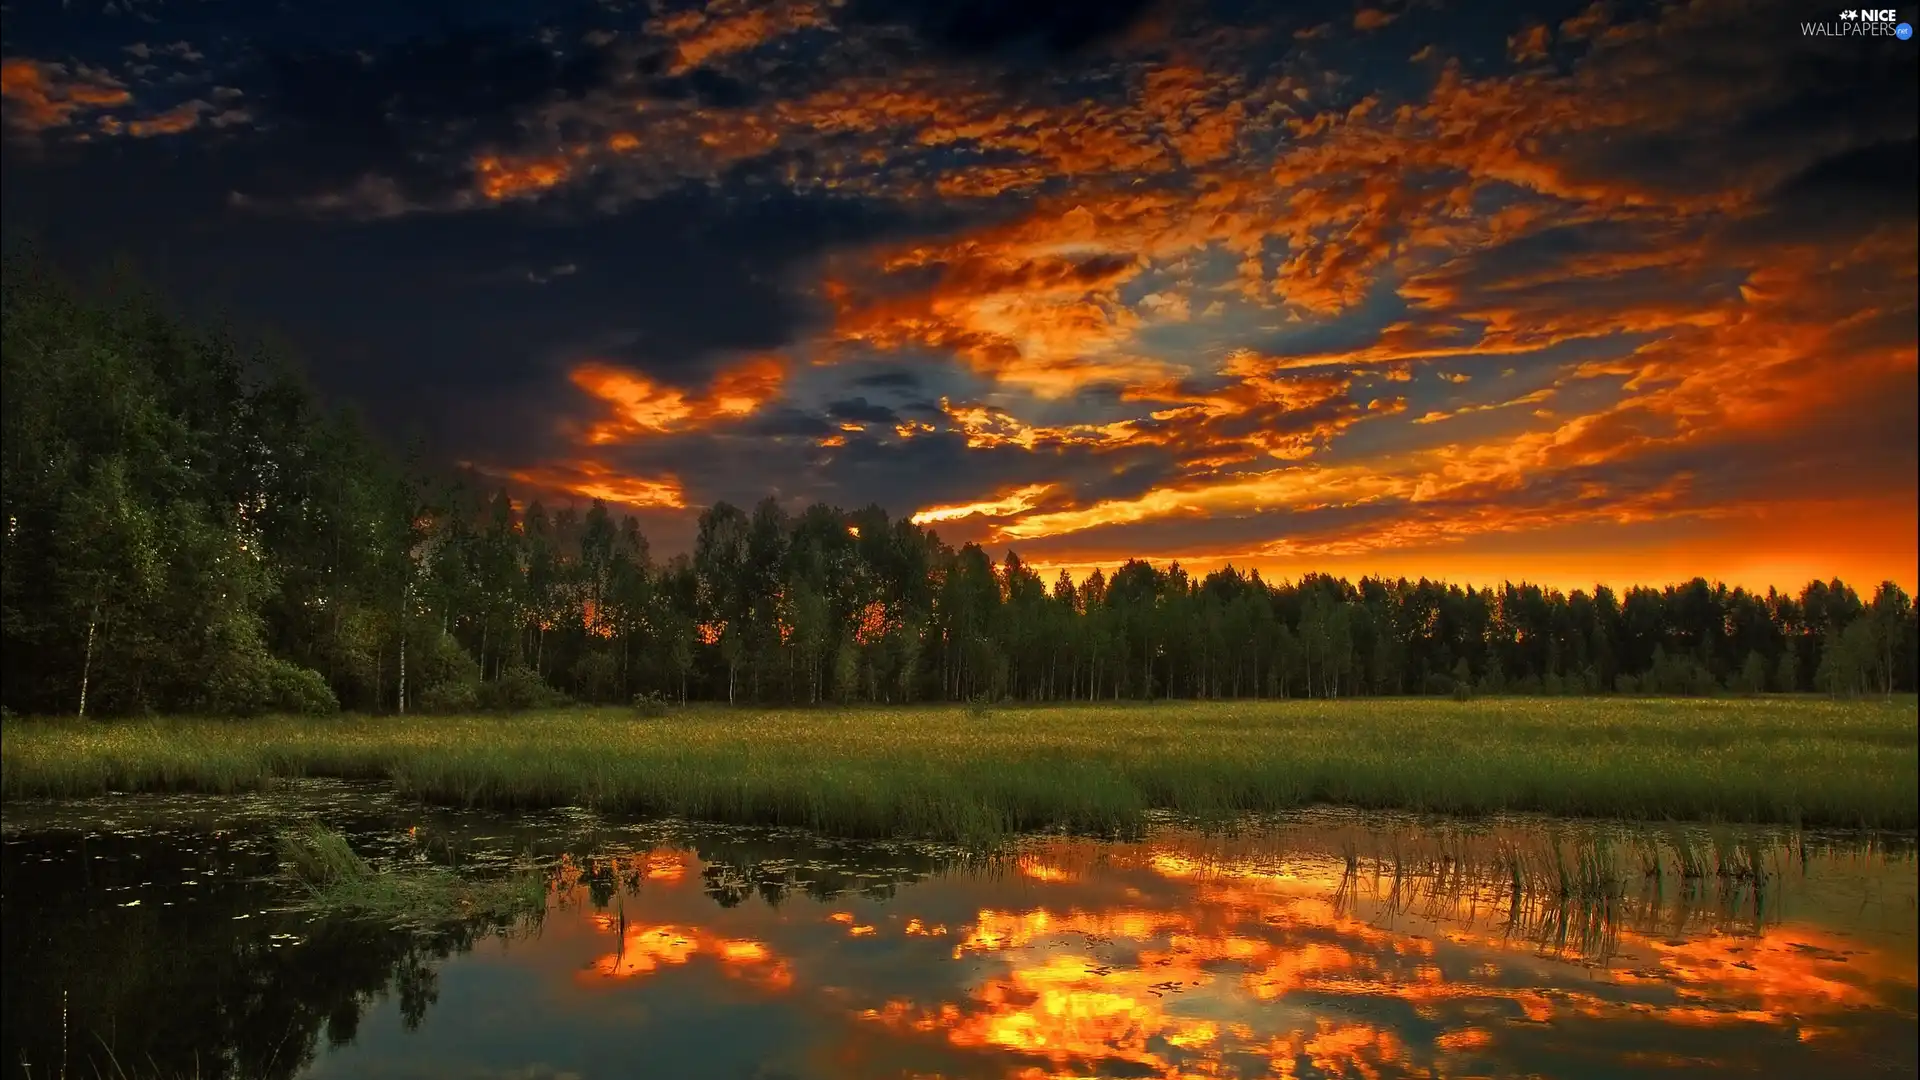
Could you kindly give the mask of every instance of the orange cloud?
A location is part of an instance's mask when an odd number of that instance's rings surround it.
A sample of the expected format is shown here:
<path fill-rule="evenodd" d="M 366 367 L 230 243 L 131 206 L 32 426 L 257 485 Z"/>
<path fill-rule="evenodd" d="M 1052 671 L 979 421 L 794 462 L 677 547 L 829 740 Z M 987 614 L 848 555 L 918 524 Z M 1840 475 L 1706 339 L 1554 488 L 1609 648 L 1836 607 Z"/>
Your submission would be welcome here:
<path fill-rule="evenodd" d="M 484 155 L 475 160 L 473 168 L 477 187 L 486 198 L 496 201 L 531 195 L 553 188 L 567 179 L 573 170 L 563 156 L 508 158 L 494 155 Z"/>
<path fill-rule="evenodd" d="M 1005 410 L 978 404 L 956 404 L 943 397 L 940 406 L 953 428 L 964 435 L 968 446 L 975 449 L 989 449 L 1002 446 L 1015 446 L 1029 450 L 1070 446 L 1115 447 L 1128 444 L 1145 436 L 1133 422 L 1055 426 L 1035 426 L 1024 423 Z"/>
<path fill-rule="evenodd" d="M 1504 401 L 1463 406 L 1451 411 L 1431 410 L 1412 421 L 1417 424 L 1429 424 L 1468 414 L 1509 408 L 1529 404 L 1534 404 L 1548 400 L 1556 393 L 1555 388 L 1547 387 Z"/>
<path fill-rule="evenodd" d="M 105 73 L 82 68 L 72 73 L 63 65 L 19 57 L 0 59 L 0 98 L 6 102 L 6 120 L 9 125 L 31 132 L 63 127 L 71 123 L 77 113 L 126 105 L 133 99 L 125 87 Z"/>
<path fill-rule="evenodd" d="M 916 512 L 909 518 L 913 524 L 923 525 L 975 516 L 990 517 L 1004 517 L 1025 512 L 1037 506 L 1042 498 L 1054 489 L 1055 485 L 1042 483 L 1013 489 L 992 500 L 963 504 L 927 507 Z"/>
<path fill-rule="evenodd" d="M 718 0 L 701 9 L 684 10 L 650 21 L 647 29 L 675 41 L 677 54 L 669 70 L 671 74 L 681 74 L 721 58 L 754 49 L 778 38 L 802 30 L 830 26 L 830 22 L 823 7 L 804 2 L 741 3 Z"/>
<path fill-rule="evenodd" d="M 1545 25 L 1536 24 L 1519 33 L 1508 38 L 1508 50 L 1510 59 L 1517 63 L 1524 63 L 1546 59 L 1551 42 L 1551 32 Z"/>
<path fill-rule="evenodd" d="M 600 363 L 582 363 L 569 372 L 572 383 L 613 408 L 611 416 L 591 426 L 583 438 L 588 445 L 604 445 L 645 437 L 699 429 L 720 422 L 749 416 L 781 393 L 785 375 L 785 362 L 774 356 L 755 356 L 720 371 L 703 394 L 661 384 L 638 372 Z"/>
<path fill-rule="evenodd" d="M 198 126 L 203 113 L 212 111 L 213 107 L 205 101 L 191 100 L 150 118 L 122 122 L 112 117 L 103 117 L 99 128 L 108 135 L 124 134 L 136 138 L 141 138 L 182 133 Z"/>
<path fill-rule="evenodd" d="M 654 975 L 666 969 L 689 964 L 697 958 L 710 958 L 729 976 L 746 980 L 768 991 L 784 990 L 793 982 L 789 963 L 775 955 L 766 944 L 754 940 L 725 938 L 699 927 L 666 925 L 658 926 L 631 924 L 624 927 L 619 947 L 575 974 L 576 983 L 590 986 L 604 979 L 635 979 Z"/>
<path fill-rule="evenodd" d="M 597 461 L 584 459 L 570 463 L 534 466 L 505 472 L 507 478 L 539 489 L 556 491 L 641 509 L 683 509 L 687 504 L 678 479 L 670 474 L 648 477 L 635 476 L 619 472 Z"/>
<path fill-rule="evenodd" d="M 1166 376 L 1174 368 L 1163 362 L 1131 354 L 1123 348 L 1140 320 L 1118 297 L 1118 287 L 1139 272 L 1132 258 L 1101 255 L 1070 258 L 1033 251 L 953 253 L 949 260 L 924 250 L 902 253 L 888 268 L 905 271 L 930 263 L 942 266 L 936 282 L 925 288 L 866 300 L 844 281 L 832 282 L 827 293 L 836 300 L 837 316 L 833 332 L 838 341 L 883 349 L 917 347 L 950 350 L 978 373 L 1048 398 L 1063 397 L 1091 383 L 1120 383 Z"/>
<path fill-rule="evenodd" d="M 930 63 L 832 81 L 802 97 L 722 110 L 650 99 L 622 112 L 587 147 L 662 180 L 704 175 L 779 148 L 806 148 L 809 165 L 784 177 L 791 186 L 915 200 L 1021 197 L 986 227 L 833 255 L 824 270 L 833 320 L 813 358 L 824 365 L 868 349 L 941 351 L 995 386 L 978 401 L 944 400 L 945 426 L 979 449 L 1163 458 L 1173 477 L 1135 497 L 1076 505 L 1067 481 L 1027 502 L 1008 490 L 920 512 L 988 519 L 1000 539 L 1041 539 L 1113 525 L 1284 509 L 1302 513 L 1287 541 L 1209 553 L 1333 559 L 1563 523 L 1629 524 L 1705 485 L 1577 481 L 1583 470 L 1659 464 L 1659 454 L 1780 438 L 1812 418 L 1891 397 L 1915 367 L 1914 342 L 1868 332 L 1910 311 L 1916 254 L 1911 229 L 1890 224 L 1863 241 L 1732 240 L 1797 162 L 1785 156 L 1721 183 L 1675 184 L 1610 149 L 1635 139 L 1707 131 L 1778 89 L 1733 81 L 1712 93 L 1680 94 L 1655 43 L 1681 39 L 1712 14 L 1692 5 L 1618 27 L 1603 3 L 1559 24 L 1503 27 L 1519 71 L 1489 72 L 1435 59 L 1430 90 L 1404 103 L 1368 95 L 1328 109 L 1330 80 L 1240 77 L 1234 34 L 1188 35 L 1115 75 L 1114 92 L 1091 104 L 986 81 L 962 82 Z M 1356 390 L 1500 355 L 1513 364 L 1574 341 L 1588 343 L 1547 388 L 1478 404 L 1421 403 L 1399 445 L 1458 432 L 1446 419 L 1503 408 L 1516 431 L 1482 443 L 1342 456 L 1353 424 L 1403 415 L 1407 401 Z M 754 410 L 780 387 L 742 392 L 737 410 L 629 372 L 574 379 L 613 408 L 589 442 L 691 430 Z M 686 65 L 715 63 L 815 20 L 805 4 L 772 10 L 720 5 L 659 20 Z M 1390 287 L 1409 312 L 1359 347 L 1265 353 L 1235 347 L 1248 325 L 1266 332 L 1345 313 Z M 563 150 L 539 173 L 499 162 L 493 199 L 555 187 L 589 171 Z M 1404 520 L 1331 531 L 1306 520 L 1316 506 L 1397 505 Z M 1065 403 L 1088 386 L 1116 387 L 1122 408 L 1076 422 Z M 1304 476 L 1250 470 L 1252 462 L 1327 462 Z M 1587 43 L 1563 68 L 1538 63 L 1559 41 Z M 1396 16 L 1364 7 L 1353 26 L 1378 31 Z M 911 420 L 894 426 L 903 441 L 934 429 Z"/>
<path fill-rule="evenodd" d="M 1591 39 L 1599 31 L 1604 30 L 1610 20 L 1610 14 L 1607 4 L 1600 2 L 1595 2 L 1578 14 L 1563 21 L 1560 28 L 1561 35 L 1565 40 L 1576 41 Z"/>
<path fill-rule="evenodd" d="M 998 538 L 1018 540 L 1060 535 L 1103 526 L 1127 524 L 1180 515 L 1202 517 L 1221 512 L 1242 513 L 1281 509 L 1363 504 L 1390 497 L 1412 495 L 1413 481 L 1354 467 L 1298 467 L 1259 473 L 1241 474 L 1214 482 L 1154 489 L 1133 498 L 1104 501 L 1085 508 L 1028 515 L 995 527 Z"/>

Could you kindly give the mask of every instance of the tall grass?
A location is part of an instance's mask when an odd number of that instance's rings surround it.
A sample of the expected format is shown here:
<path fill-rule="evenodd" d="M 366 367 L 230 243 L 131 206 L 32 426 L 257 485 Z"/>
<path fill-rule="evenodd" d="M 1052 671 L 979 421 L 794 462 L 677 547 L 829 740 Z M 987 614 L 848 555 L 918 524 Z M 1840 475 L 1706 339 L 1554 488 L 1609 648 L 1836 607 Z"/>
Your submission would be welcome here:
<path fill-rule="evenodd" d="M 427 865 L 377 869 L 352 850 L 345 837 L 314 822 L 282 833 L 278 844 L 283 866 L 307 889 L 307 898 L 295 907 L 324 914 L 343 914 L 385 919 L 394 922 L 428 925 L 470 920 L 481 923 L 515 923 L 537 917 L 546 907 L 548 876 L 525 866 L 505 876 L 478 878 L 463 876 L 446 867 Z"/>
<path fill-rule="evenodd" d="M 388 779 L 402 792 L 435 802 L 504 808 L 567 805 L 737 823 L 795 825 L 853 837 L 904 836 L 976 841 L 1044 827 L 1126 832 L 1155 807 L 1204 816 L 1322 804 L 1449 813 L 1536 812 L 1573 816 L 1912 829 L 1920 822 L 1920 750 L 1914 698 L 1888 703 L 1817 700 L 1500 699 L 1465 703 L 1423 699 L 996 708 L 986 714 L 953 707 L 812 711 L 692 710 L 641 720 L 625 710 L 582 710 L 504 717 L 75 721 L 9 721 L 0 735 L 0 796 L 7 799 L 146 790 L 238 791 L 262 788 L 281 776 Z"/>

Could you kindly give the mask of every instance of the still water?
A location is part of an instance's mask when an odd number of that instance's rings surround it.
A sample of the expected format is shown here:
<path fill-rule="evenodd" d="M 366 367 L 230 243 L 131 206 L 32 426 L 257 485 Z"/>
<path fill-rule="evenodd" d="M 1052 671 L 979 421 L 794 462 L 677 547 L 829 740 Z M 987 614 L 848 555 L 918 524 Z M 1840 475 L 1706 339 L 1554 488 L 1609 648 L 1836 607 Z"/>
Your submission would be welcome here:
<path fill-rule="evenodd" d="M 502 815 L 415 808 L 368 787 L 315 783 L 256 798 L 132 797 L 7 807 L 4 816 L 4 1075 L 41 1077 L 358 1078 L 867 1078 L 1619 1076 L 1626 1075 L 1916 1075 L 1916 866 L 1912 838 L 1655 830 L 1530 821 L 1470 824 L 1315 812 L 1200 832 L 1166 821 L 1125 842 L 1039 837 L 991 859 L 933 845 L 840 843 L 793 832 L 612 821 L 579 812 Z M 450 860 L 478 874 L 532 853 L 553 883 L 546 914 L 529 924 L 404 929 L 284 911 L 298 890 L 276 865 L 274 830 L 314 814 L 381 865 Z M 1583 899 L 1580 858 L 1597 856 L 1626 884 Z"/>

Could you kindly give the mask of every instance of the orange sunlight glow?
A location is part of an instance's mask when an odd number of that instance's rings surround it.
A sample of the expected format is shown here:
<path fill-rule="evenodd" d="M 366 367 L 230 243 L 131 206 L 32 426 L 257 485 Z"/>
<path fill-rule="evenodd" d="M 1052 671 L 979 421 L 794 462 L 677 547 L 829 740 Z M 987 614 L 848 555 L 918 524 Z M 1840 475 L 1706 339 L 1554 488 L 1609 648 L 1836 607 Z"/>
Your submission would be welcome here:
<path fill-rule="evenodd" d="M 1279 849 L 1264 837 L 1210 837 L 1160 828 L 1141 842 L 1047 839 L 1022 852 L 1015 876 L 937 878 L 901 890 L 880 918 L 795 897 L 777 906 L 714 906 L 702 893 L 717 876 L 691 852 L 657 852 L 577 863 L 563 858 L 556 884 L 561 908 L 580 912 L 559 931 L 593 959 L 554 972 L 567 986 L 589 991 L 618 984 L 669 994 L 706 992 L 677 973 L 710 964 L 730 989 L 799 1009 L 836 1054 L 887 1046 L 885 1055 L 834 1058 L 862 1077 L 856 1062 L 934 1051 L 954 1057 L 957 1072 L 1041 1078 L 1120 1074 L 1179 1080 L 1257 1074 L 1387 1077 L 1504 1073 L 1580 1025 L 1582 1060 L 1604 1075 L 1684 1051 L 1690 1068 L 1740 1068 L 1787 1045 L 1854 1054 L 1899 1026 L 1915 988 L 1911 936 L 1867 920 L 1841 931 L 1816 922 L 1759 919 L 1742 907 L 1628 892 L 1605 935 L 1574 934 L 1561 920 L 1578 917 L 1543 895 L 1513 896 L 1504 873 L 1479 867 L 1488 852 L 1541 843 L 1537 829 L 1501 824 L 1415 852 L 1404 881 L 1377 855 L 1349 874 L 1344 853 L 1377 832 L 1346 822 L 1300 826 Z M 610 872 L 621 882 L 648 881 L 612 909 L 585 910 L 586 885 Z M 1902 866 L 1842 855 L 1812 873 L 1898 874 Z M 1412 870 L 1435 849 L 1462 858 L 1461 868 Z M 947 906 L 951 923 L 935 921 L 921 904 Z M 1801 916 L 1844 917 L 1815 902 Z M 851 967 L 835 961 L 836 950 L 858 950 Z M 1698 1037 L 1709 1027 L 1727 1035 L 1708 1043 Z"/>
<path fill-rule="evenodd" d="M 698 429 L 751 415 L 780 394 L 785 377 L 785 362 L 777 356 L 754 356 L 718 372 L 705 392 L 691 392 L 659 383 L 635 371 L 599 363 L 581 363 L 569 373 L 572 383 L 612 408 L 612 415 L 587 429 L 584 441 L 590 445 L 607 445 L 644 437 Z"/>
<path fill-rule="evenodd" d="M 686 505 L 684 494 L 677 478 L 671 475 L 640 477 L 620 473 L 595 460 L 582 459 L 571 463 L 530 467 L 509 472 L 508 478 L 535 488 L 562 492 L 642 509 L 679 509 Z"/>
<path fill-rule="evenodd" d="M 1029 511 L 1038 505 L 1041 499 L 1055 488 L 1049 482 L 1021 487 L 1004 493 L 995 499 L 963 504 L 931 506 L 917 511 L 909 519 L 912 524 L 924 525 L 945 521 L 957 520 L 977 515 L 985 517 L 1004 517 Z"/>
<path fill-rule="evenodd" d="M 707 957 L 718 963 L 728 976 L 745 979 L 769 991 L 783 990 L 792 983 L 791 967 L 760 941 L 720 937 L 699 928 L 668 925 L 626 925 L 618 948 L 578 973 L 576 981 L 588 984 L 607 979 L 633 979 L 653 975 L 668 967 L 686 965 L 697 957 Z"/>
<path fill-rule="evenodd" d="M 475 160 L 473 166 L 477 187 L 487 199 L 497 201 L 536 194 L 554 188 L 568 178 L 572 168 L 563 157 L 506 158 L 494 155 L 483 155 Z"/>
<path fill-rule="evenodd" d="M 0 96 L 15 107 L 9 111 L 9 121 L 31 132 L 67 125 L 80 111 L 102 109 L 128 104 L 132 99 L 129 92 L 103 75 L 69 77 L 64 65 L 37 61 L 23 57 L 9 57 L 0 62 Z"/>

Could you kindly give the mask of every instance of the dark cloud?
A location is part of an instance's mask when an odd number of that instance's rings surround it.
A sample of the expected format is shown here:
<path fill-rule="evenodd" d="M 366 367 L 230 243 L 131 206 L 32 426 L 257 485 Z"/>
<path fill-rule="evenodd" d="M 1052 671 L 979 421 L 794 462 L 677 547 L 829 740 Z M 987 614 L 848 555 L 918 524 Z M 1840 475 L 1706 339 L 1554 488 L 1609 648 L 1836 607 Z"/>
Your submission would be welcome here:
<path fill-rule="evenodd" d="M 748 434 L 771 437 L 796 437 L 811 438 L 822 437 L 838 432 L 837 426 L 814 414 L 791 407 L 777 407 L 759 414 L 747 423 L 744 428 Z"/>
<path fill-rule="evenodd" d="M 511 148 L 525 140 L 524 116 L 537 107 L 578 100 L 614 78 L 621 62 L 608 48 L 580 43 L 564 52 L 504 29 L 454 28 L 442 36 L 405 41 L 376 50 L 304 49 L 266 52 L 253 106 L 271 138 L 249 187 L 263 195 L 332 193 L 370 175 L 391 181 L 408 200 L 431 201 L 470 184 L 470 156 L 481 148 Z"/>
<path fill-rule="evenodd" d="M 1669 9 L 1657 31 L 1609 49 L 1583 77 L 1594 90 L 1642 103 L 1661 122 L 1645 130 L 1609 130 L 1606 139 L 1569 147 L 1577 168 L 1590 174 L 1624 176 L 1672 193 L 1701 193 L 1771 184 L 1810 165 L 1816 158 L 1853 147 L 1912 138 L 1920 108 L 1920 61 L 1913 50 L 1887 41 L 1801 37 L 1796 21 L 1811 17 L 1804 7 L 1765 1 L 1749 5 L 1698 5 Z"/>
<path fill-rule="evenodd" d="M 892 424 L 898 422 L 898 414 L 892 408 L 869 402 L 864 396 L 830 403 L 827 408 L 828 415 L 839 420 L 858 423 Z"/>
<path fill-rule="evenodd" d="M 863 375 L 852 380 L 853 385 L 867 388 L 909 390 L 915 389 L 921 385 L 920 376 L 911 370 L 894 370 Z"/>
<path fill-rule="evenodd" d="M 858 22 L 908 28 L 922 41 L 940 51 L 966 57 L 1029 57 L 1040 59 L 1070 56 L 1123 35 L 1159 6 L 1158 0 L 1059 0 L 1045 3 L 1032 0 L 853 0 L 850 14 Z"/>
<path fill-rule="evenodd" d="M 121 254 L 195 308 L 228 311 L 297 343 L 326 393 L 367 402 L 371 419 L 385 427 L 421 419 L 454 441 L 505 459 L 544 442 L 556 419 L 580 408 L 563 369 L 588 358 L 629 366 L 675 386 L 705 385 L 714 365 L 737 353 L 776 351 L 801 338 L 821 318 L 805 268 L 834 249 L 917 233 L 923 217 L 911 208 L 855 198 L 691 186 L 588 220 L 523 205 L 474 214 L 422 214 L 360 224 L 250 213 L 226 205 L 222 184 L 254 158 L 248 148 L 185 152 L 147 141 L 63 150 L 59 163 L 28 163 L 8 154 L 4 195 L 6 233 L 34 232 L 65 263 L 82 272 Z M 532 291 L 522 269 L 564 264 L 581 268 Z"/>
<path fill-rule="evenodd" d="M 681 75 L 656 78 L 646 82 L 645 92 L 649 96 L 665 100 L 690 100 L 706 106 L 718 108 L 740 108 L 763 99 L 765 95 L 761 89 L 739 79 L 702 67 Z"/>
<path fill-rule="evenodd" d="M 1859 236 L 1893 224 L 1911 229 L 1917 212 L 1914 193 L 1920 186 L 1920 140 L 1912 138 L 1855 147 L 1821 159 L 1777 185 L 1765 199 L 1759 212 L 1731 225 L 1723 235 L 1731 250 L 1748 250 L 1757 258 L 1764 258 L 1769 248 L 1782 242 L 1823 244 Z"/>
<path fill-rule="evenodd" d="M 1776 188 L 1772 201 L 1783 213 L 1816 215 L 1826 218 L 1853 216 L 1875 221 L 1911 220 L 1916 214 L 1915 192 L 1920 190 L 1920 139 L 1911 138 L 1856 147 L 1817 162 Z"/>

